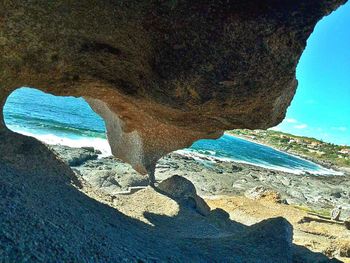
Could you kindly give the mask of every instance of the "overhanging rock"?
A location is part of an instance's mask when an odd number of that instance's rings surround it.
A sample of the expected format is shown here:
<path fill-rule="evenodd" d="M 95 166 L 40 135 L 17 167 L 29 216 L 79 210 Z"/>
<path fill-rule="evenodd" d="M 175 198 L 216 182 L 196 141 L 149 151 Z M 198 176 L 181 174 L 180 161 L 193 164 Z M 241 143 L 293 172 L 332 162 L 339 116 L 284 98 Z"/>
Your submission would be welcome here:
<path fill-rule="evenodd" d="M 152 174 L 157 160 L 170 151 L 185 147 L 200 138 L 217 138 L 224 130 L 238 128 L 267 128 L 278 124 L 283 118 L 296 90 L 295 70 L 308 38 L 317 22 L 346 1 L 342 0 L 259 1 L 217 0 L 195 1 L 184 0 L 170 1 L 43 1 L 13 1 L 0 1 L 0 102 L 2 106 L 11 91 L 21 86 L 30 86 L 58 95 L 83 96 L 105 120 L 113 153 L 131 164 L 139 172 Z M 1 130 L 5 123 L 0 122 Z"/>

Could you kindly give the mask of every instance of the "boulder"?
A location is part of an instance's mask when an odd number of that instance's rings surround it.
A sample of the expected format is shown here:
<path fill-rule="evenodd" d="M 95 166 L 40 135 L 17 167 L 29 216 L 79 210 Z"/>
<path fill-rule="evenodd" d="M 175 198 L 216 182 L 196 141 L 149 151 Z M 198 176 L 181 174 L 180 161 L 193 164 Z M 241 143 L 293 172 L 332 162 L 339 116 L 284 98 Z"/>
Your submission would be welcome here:
<path fill-rule="evenodd" d="M 242 171 L 244 169 L 242 167 L 234 164 L 232 166 L 232 172 L 234 173 Z"/>
<path fill-rule="evenodd" d="M 201 197 L 197 195 L 195 187 L 192 182 L 185 178 L 177 175 L 175 175 L 163 181 L 157 186 L 157 190 L 166 195 L 180 203 L 178 204 L 189 206 L 195 209 L 199 213 L 204 216 L 209 215 L 210 211 L 209 207 L 206 203 Z"/>
<path fill-rule="evenodd" d="M 270 201 L 278 203 L 286 203 L 286 201 L 282 201 L 280 193 L 277 192 L 277 191 L 270 189 L 267 188 L 263 186 L 257 186 L 245 192 L 245 196 L 250 199 L 257 200 L 262 200 Z"/>
<path fill-rule="evenodd" d="M 344 226 L 345 224 L 346 229 L 350 230 L 350 218 L 346 219 L 344 222 Z"/>
<path fill-rule="evenodd" d="M 54 145 L 50 145 L 49 148 L 53 150 L 56 154 L 60 156 L 60 158 L 66 162 L 69 166 L 73 167 L 77 167 L 81 165 L 90 160 L 96 160 L 98 157 L 98 155 L 92 147 L 72 148 L 66 146 Z"/>
<path fill-rule="evenodd" d="M 271 256 L 275 256 L 277 259 L 280 255 L 284 255 L 283 261 L 278 260 L 275 262 L 300 262 L 298 261 L 294 261 L 293 254 L 293 227 L 285 218 L 281 217 L 277 217 L 268 220 L 264 220 L 252 226 L 248 234 L 252 240 L 257 243 L 260 241 L 273 245 L 276 250 L 272 252 Z M 255 262 L 264 262 L 258 260 Z M 302 262 L 307 262 L 305 261 L 299 261 Z M 270 251 L 266 253 L 271 253 Z"/>
<path fill-rule="evenodd" d="M 346 240 L 342 240 L 338 241 L 338 250 L 339 256 L 344 257 L 350 258 L 350 239 Z"/>
<path fill-rule="evenodd" d="M 350 239 L 342 238 L 341 239 L 337 239 L 333 242 L 331 246 L 326 249 L 325 253 L 329 256 L 333 257 L 338 256 L 336 257 L 350 258 Z"/>

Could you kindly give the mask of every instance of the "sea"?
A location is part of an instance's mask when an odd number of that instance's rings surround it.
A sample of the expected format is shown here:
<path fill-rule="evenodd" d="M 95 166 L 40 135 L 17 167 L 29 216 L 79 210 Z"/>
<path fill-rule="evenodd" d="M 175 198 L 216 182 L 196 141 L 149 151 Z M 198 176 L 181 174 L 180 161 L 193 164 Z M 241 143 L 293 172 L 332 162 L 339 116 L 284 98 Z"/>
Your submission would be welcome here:
<path fill-rule="evenodd" d="M 48 144 L 57 144 L 75 147 L 91 146 L 102 151 L 101 157 L 112 155 L 105 133 L 105 125 L 103 119 L 92 110 L 83 98 L 67 97 L 59 97 L 44 93 L 36 89 L 24 87 L 16 90 L 8 97 L 4 109 L 4 116 L 7 127 L 12 130 L 25 135 L 34 137 Z M 226 134 L 220 138 L 215 140 L 207 139 L 197 141 L 190 147 L 186 149 L 182 149 L 176 152 L 185 155 L 189 155 L 201 162 L 215 162 L 219 160 L 232 161 L 258 166 L 274 170 L 283 171 L 298 174 L 329 175 L 338 175 L 342 173 L 321 166 L 308 160 L 266 146 Z"/>

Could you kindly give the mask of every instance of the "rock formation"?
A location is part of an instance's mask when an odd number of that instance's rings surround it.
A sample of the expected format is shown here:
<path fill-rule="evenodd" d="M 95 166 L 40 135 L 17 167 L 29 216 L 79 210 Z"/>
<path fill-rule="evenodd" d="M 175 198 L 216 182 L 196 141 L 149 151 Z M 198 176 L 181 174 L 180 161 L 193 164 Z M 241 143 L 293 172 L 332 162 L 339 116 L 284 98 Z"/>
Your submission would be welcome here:
<path fill-rule="evenodd" d="M 221 262 L 239 262 L 244 258 L 246 262 L 255 262 L 258 254 L 260 262 L 281 262 L 289 263 L 296 247 L 291 245 L 292 239 L 292 226 L 284 218 L 275 218 L 263 221 L 252 226 L 246 226 L 229 220 L 223 221 L 214 217 L 204 217 L 186 206 L 182 205 L 150 188 L 130 196 L 121 207 L 129 209 L 129 213 L 123 213 L 104 200 L 77 190 L 70 182 L 74 177 L 72 170 L 49 151 L 47 147 L 35 139 L 18 134 L 9 133 L 4 142 L 1 136 L 0 151 L 0 240 L 0 262 Z M 145 214 L 151 225 L 130 216 L 130 212 Z M 222 222 L 222 226 L 215 222 Z M 0 131 L 0 136 L 5 135 Z"/>
<path fill-rule="evenodd" d="M 282 120 L 296 89 L 295 69 L 309 36 L 318 21 L 347 0 L 255 1 L 219 0 L 191 1 L 187 0 L 139 1 L 116 0 L 112 1 L 22 1 L 0 1 L 0 103 L 2 108 L 6 98 L 13 90 L 21 86 L 31 86 L 53 94 L 84 97 L 106 121 L 109 139 L 114 154 L 132 165 L 140 173 L 153 175 L 156 161 L 164 154 L 189 145 L 199 138 L 215 138 L 221 135 L 223 130 L 238 128 L 269 128 Z M 6 129 L 1 120 L 0 129 Z"/>
<path fill-rule="evenodd" d="M 166 195 L 170 197 L 178 202 L 182 205 L 185 205 L 195 209 L 199 213 L 204 216 L 209 215 L 210 211 L 209 207 L 201 197 L 197 195 L 196 189 L 192 182 L 185 178 L 177 175 L 175 175 L 163 181 L 157 186 L 157 190 Z"/>
<path fill-rule="evenodd" d="M 174 217 L 148 214 L 153 226 L 131 218 L 108 205 L 89 197 L 76 189 L 82 186 L 70 168 L 60 160 L 39 141 L 7 130 L 2 115 L 2 109 L 9 94 L 18 87 L 29 86 L 57 95 L 83 97 L 105 119 L 113 154 L 130 163 L 140 173 L 153 175 L 156 161 L 165 153 L 184 147 L 201 138 L 217 138 L 224 130 L 236 128 L 267 128 L 281 121 L 296 89 L 295 69 L 306 42 L 317 21 L 347 0 L 288 0 L 284 1 L 272 0 L 261 1 L 215 0 L 192 1 L 186 0 L 116 0 L 46 1 L 0 0 L 0 261 L 11 262 L 34 261 L 44 262 L 48 261 L 149 262 L 183 261 L 208 262 L 216 261 L 235 262 L 244 260 L 248 262 L 325 262 L 324 256 L 320 261 L 299 259 L 292 244 L 292 227 L 286 220 L 279 218 L 264 221 L 249 227 L 233 222 L 216 218 L 219 213 L 204 217 L 180 203 L 178 216 Z M 138 204 L 151 197 L 158 206 L 160 200 L 176 205 L 174 200 L 161 196 L 153 189 L 146 189 L 146 198 L 138 199 L 139 195 L 133 196 Z M 194 230 L 202 235 L 193 235 Z"/>

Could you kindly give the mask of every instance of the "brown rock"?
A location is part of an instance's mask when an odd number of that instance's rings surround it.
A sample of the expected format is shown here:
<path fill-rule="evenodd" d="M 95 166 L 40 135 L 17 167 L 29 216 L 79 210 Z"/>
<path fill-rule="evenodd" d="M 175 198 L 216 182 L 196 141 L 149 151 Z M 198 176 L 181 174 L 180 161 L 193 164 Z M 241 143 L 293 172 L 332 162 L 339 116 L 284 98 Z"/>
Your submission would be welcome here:
<path fill-rule="evenodd" d="M 344 221 L 344 224 L 347 229 L 350 230 L 350 218 L 348 218 L 348 219 Z"/>
<path fill-rule="evenodd" d="M 344 257 L 350 258 L 350 240 L 342 240 L 338 242 L 339 252 L 339 256 Z"/>
<path fill-rule="evenodd" d="M 210 212 L 210 208 L 206 203 L 201 197 L 197 195 L 195 187 L 192 182 L 185 178 L 177 175 L 175 175 L 161 182 L 157 187 L 157 188 L 161 193 L 166 195 L 172 198 L 178 202 L 183 205 L 192 206 L 196 211 L 202 215 L 207 216 Z"/>
<path fill-rule="evenodd" d="M 329 256 L 336 256 L 346 258 L 350 258 L 350 240 L 348 239 L 342 239 L 342 238 L 334 241 L 332 245 L 326 249 L 325 254 L 327 254 Z"/>
<path fill-rule="evenodd" d="M 250 199 L 256 200 L 260 200 L 269 201 L 277 203 L 281 203 L 282 201 L 280 193 L 274 190 L 265 188 L 264 186 L 257 186 L 245 192 L 245 196 Z"/>
<path fill-rule="evenodd" d="M 197 1 L 87 1 L 26 1 L 15 0 L 0 2 L 0 109 L 9 93 L 18 87 L 26 85 L 61 96 L 69 95 L 83 97 L 105 118 L 114 155 L 132 164 L 137 171 L 153 175 L 156 161 L 166 153 L 189 145 L 199 138 L 215 138 L 221 135 L 223 130 L 238 128 L 267 128 L 275 125 L 282 120 L 296 89 L 295 69 L 309 36 L 318 20 L 347 1 L 344 0 L 314 1 L 305 0 L 295 1 L 243 1 L 237 0 L 223 1 L 219 0 Z M 4 123 L 0 119 L 0 129 L 4 129 Z"/>

